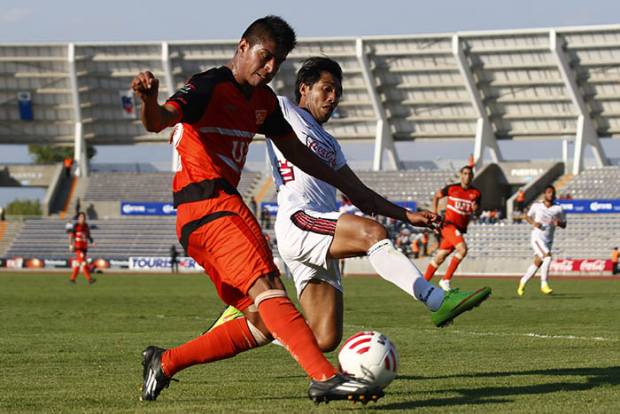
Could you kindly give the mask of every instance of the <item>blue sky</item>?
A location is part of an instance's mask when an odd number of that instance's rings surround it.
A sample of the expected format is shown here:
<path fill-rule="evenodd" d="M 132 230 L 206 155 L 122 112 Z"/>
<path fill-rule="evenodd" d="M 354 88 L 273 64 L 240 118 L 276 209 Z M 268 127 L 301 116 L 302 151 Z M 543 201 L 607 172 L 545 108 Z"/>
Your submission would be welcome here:
<path fill-rule="evenodd" d="M 384 0 L 380 2 L 318 0 L 307 2 L 277 0 L 220 2 L 204 1 L 177 2 L 154 0 L 148 2 L 111 0 L 97 2 L 69 0 L 0 0 L 0 42 L 19 42 L 145 40 L 236 39 L 251 20 L 266 14 L 277 14 L 289 21 L 301 36 L 346 36 L 499 29 L 620 23 L 620 2 L 616 0 L 528 0 L 512 1 L 492 0 L 446 1 Z"/>

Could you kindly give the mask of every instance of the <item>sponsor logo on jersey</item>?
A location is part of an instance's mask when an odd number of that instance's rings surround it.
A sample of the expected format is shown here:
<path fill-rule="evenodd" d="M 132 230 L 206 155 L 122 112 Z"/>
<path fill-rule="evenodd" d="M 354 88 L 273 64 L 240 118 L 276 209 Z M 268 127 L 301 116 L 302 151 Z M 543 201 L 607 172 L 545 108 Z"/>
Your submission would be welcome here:
<path fill-rule="evenodd" d="M 306 135 L 306 144 L 309 149 L 314 152 L 317 156 L 323 160 L 332 167 L 335 167 L 336 161 L 336 151 L 332 148 L 329 147 L 324 143 L 320 141 L 316 140 L 311 137 Z"/>

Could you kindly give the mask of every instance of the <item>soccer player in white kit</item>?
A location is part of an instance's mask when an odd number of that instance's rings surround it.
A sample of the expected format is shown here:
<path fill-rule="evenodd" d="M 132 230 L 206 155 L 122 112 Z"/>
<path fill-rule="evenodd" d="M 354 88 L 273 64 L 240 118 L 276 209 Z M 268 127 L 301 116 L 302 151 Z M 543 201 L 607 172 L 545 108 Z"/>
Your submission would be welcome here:
<path fill-rule="evenodd" d="M 555 228 L 559 227 L 563 229 L 567 226 L 565 215 L 561 205 L 555 203 L 556 195 L 556 190 L 551 184 L 545 188 L 543 200 L 533 204 L 524 218 L 533 227 L 531 235 L 531 244 L 535 254 L 534 262 L 528 269 L 521 279 L 517 291 L 519 296 L 525 295 L 525 288 L 529 279 L 534 276 L 538 269 L 541 268 L 541 291 L 545 294 L 550 294 L 553 292 L 548 283 L 548 277 L 550 265 L 552 260 L 551 253 Z"/>
<path fill-rule="evenodd" d="M 278 212 L 274 226 L 280 255 L 290 269 L 304 314 L 323 352 L 334 350 L 342 339 L 343 319 L 342 281 L 338 265 L 338 259 L 367 255 L 372 265 L 379 275 L 426 305 L 432 313 L 432 319 L 436 326 L 444 326 L 461 312 L 455 313 L 464 306 L 470 309 L 485 300 L 491 294 L 488 287 L 475 292 L 462 292 L 444 293 L 425 280 L 411 261 L 394 247 L 385 228 L 375 220 L 339 211 L 334 187 L 305 173 L 290 163 L 269 140 L 268 145 L 274 179 L 278 192 Z M 338 104 L 342 93 L 342 71 L 337 62 L 324 57 L 316 57 L 306 60 L 298 72 L 296 83 L 296 104 L 284 96 L 278 98 L 285 119 L 290 123 L 299 139 L 328 165 L 365 191 L 373 193 L 376 201 L 376 213 L 411 223 L 412 225 L 434 228 L 441 222 L 438 216 L 428 211 L 413 213 L 391 203 L 365 186 L 348 166 L 340 145 L 322 126 L 331 116 Z"/>

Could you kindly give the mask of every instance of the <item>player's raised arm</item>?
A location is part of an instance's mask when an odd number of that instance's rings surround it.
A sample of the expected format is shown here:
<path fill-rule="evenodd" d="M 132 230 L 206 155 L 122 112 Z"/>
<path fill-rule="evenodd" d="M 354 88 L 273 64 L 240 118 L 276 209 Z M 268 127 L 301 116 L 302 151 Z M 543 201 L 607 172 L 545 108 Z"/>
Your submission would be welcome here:
<path fill-rule="evenodd" d="M 168 104 L 162 105 L 158 105 L 158 96 L 159 80 L 149 71 L 145 71 L 139 73 L 132 81 L 131 86 L 132 90 L 139 96 L 142 101 L 141 110 L 141 120 L 145 128 L 151 132 L 159 132 L 165 128 L 173 125 L 179 117 L 177 109 L 173 106 Z"/>

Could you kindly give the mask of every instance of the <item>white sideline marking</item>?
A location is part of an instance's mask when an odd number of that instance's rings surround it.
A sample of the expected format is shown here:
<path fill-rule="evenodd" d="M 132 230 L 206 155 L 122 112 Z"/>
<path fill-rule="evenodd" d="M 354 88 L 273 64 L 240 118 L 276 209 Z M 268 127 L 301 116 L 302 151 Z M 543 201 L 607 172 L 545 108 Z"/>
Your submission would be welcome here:
<path fill-rule="evenodd" d="M 571 335 L 548 335 L 533 333 L 518 333 L 514 334 L 508 333 L 484 332 L 468 332 L 457 330 L 451 330 L 450 333 L 462 334 L 478 336 L 505 336 L 528 337 L 542 339 L 551 339 L 574 340 L 601 341 L 609 341 L 616 342 L 620 341 L 620 339 L 600 337 L 583 337 Z"/>
<path fill-rule="evenodd" d="M 616 338 L 610 338 L 595 336 L 597 337 L 583 337 L 571 335 L 548 335 L 533 333 L 510 333 L 488 332 L 470 332 L 453 329 L 448 327 L 440 332 L 478 336 L 489 336 L 512 337 L 527 337 L 541 339 L 577 340 L 598 341 L 620 342 L 620 339 Z M 368 326 L 352 324 L 344 324 L 345 327 L 351 327 L 355 329 L 366 330 L 371 330 Z M 422 331 L 436 333 L 439 329 L 425 329 Z"/>

